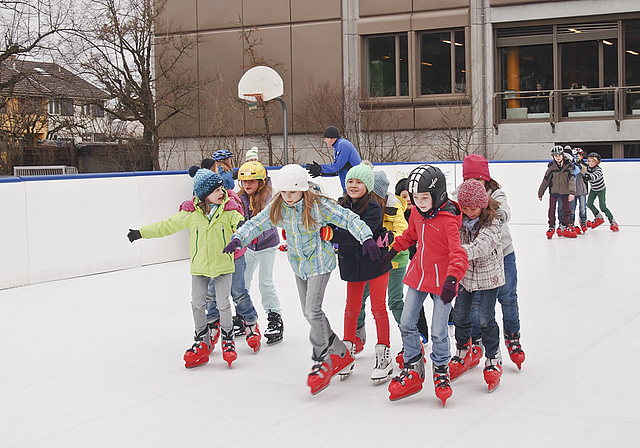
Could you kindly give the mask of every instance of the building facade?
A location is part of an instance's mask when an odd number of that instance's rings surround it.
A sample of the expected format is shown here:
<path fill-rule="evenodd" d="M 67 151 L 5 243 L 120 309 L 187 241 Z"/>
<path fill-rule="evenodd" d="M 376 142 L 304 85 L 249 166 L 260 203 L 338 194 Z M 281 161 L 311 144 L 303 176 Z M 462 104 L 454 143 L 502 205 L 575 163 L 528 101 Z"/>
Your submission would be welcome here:
<path fill-rule="evenodd" d="M 431 132 L 427 138 L 451 131 L 453 119 L 467 129 L 471 143 L 468 149 L 499 159 L 546 159 L 553 144 L 566 144 L 600 152 L 604 158 L 640 157 L 640 6 L 636 0 L 394 0 L 327 0 L 320 2 L 309 0 L 245 0 L 189 1 L 169 0 L 162 16 L 200 38 L 196 61 L 199 77 L 214 79 L 201 93 L 201 106 L 196 119 L 166 131 L 165 137 L 202 149 L 203 139 L 235 133 L 245 137 L 248 146 L 255 144 L 260 123 L 237 98 L 237 83 L 243 73 L 255 63 L 256 54 L 272 65 L 284 80 L 290 142 L 298 151 L 294 161 L 304 163 L 315 155 L 308 136 L 319 136 L 325 123 L 311 123 L 300 116 L 309 109 L 309 102 L 322 103 L 323 97 L 314 86 L 338 84 L 361 95 L 360 105 L 366 110 L 371 101 L 395 119 L 384 127 L 367 126 L 371 131 L 413 133 Z M 425 148 L 416 148 L 414 160 L 428 160 L 434 156 Z M 275 113 L 271 123 L 274 134 L 282 133 L 282 117 Z"/>

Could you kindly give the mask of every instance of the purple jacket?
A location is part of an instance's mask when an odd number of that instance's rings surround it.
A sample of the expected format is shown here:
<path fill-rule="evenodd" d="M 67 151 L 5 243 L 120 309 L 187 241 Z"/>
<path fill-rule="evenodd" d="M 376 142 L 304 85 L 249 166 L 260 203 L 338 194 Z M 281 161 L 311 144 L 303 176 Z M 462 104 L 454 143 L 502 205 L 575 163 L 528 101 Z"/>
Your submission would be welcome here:
<path fill-rule="evenodd" d="M 277 227 L 272 227 L 261 234 L 247 246 L 247 248 L 254 251 L 258 251 L 276 246 L 280 243 Z M 247 194 L 243 193 L 240 197 L 244 206 L 244 215 L 247 222 L 253 215 L 250 206 L 250 200 Z M 267 197 L 266 204 L 270 202 L 271 198 Z"/>

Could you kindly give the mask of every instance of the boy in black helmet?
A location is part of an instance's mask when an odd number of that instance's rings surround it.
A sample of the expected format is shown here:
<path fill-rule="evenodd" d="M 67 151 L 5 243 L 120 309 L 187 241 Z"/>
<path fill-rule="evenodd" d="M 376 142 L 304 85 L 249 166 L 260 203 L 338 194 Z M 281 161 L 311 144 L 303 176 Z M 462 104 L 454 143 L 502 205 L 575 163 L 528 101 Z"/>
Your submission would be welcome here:
<path fill-rule="evenodd" d="M 545 191 L 549 188 L 549 209 L 548 213 L 549 229 L 547 232 L 547 238 L 552 238 L 555 231 L 555 221 L 556 205 L 558 200 L 562 201 L 562 217 L 560 218 L 561 224 L 559 235 L 571 238 L 576 238 L 577 234 L 569 226 L 569 222 L 571 210 L 570 203 L 575 197 L 576 188 L 575 177 L 573 171 L 573 164 L 564 158 L 564 148 L 558 145 L 551 148 L 551 153 L 553 160 L 549 163 L 541 184 L 538 190 L 538 197 L 541 202 Z"/>
<path fill-rule="evenodd" d="M 319 164 L 315 162 L 306 165 L 306 168 L 312 177 L 327 176 L 339 176 L 344 195 L 345 189 L 345 177 L 350 168 L 359 165 L 362 161 L 357 150 L 351 142 L 341 137 L 338 128 L 334 126 L 329 126 L 324 130 L 323 137 L 326 144 L 329 148 L 333 147 L 335 160 L 332 164 Z"/>

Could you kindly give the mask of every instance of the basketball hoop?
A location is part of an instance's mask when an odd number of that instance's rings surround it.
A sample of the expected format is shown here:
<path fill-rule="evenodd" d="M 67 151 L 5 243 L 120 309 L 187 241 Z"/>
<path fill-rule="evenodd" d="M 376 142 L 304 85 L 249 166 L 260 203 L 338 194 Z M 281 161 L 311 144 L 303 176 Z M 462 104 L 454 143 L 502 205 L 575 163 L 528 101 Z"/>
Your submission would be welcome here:
<path fill-rule="evenodd" d="M 263 101 L 263 94 L 261 93 L 252 93 L 250 94 L 242 94 L 242 98 L 247 104 L 249 108 L 249 110 L 256 110 L 258 106 L 258 103 L 262 103 Z"/>

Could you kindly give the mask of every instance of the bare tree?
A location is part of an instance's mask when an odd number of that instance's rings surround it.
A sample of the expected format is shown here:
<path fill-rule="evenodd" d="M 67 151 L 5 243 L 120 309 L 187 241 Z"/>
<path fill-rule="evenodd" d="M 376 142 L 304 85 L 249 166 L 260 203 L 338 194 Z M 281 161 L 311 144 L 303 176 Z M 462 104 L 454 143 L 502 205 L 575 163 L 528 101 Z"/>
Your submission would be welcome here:
<path fill-rule="evenodd" d="M 92 0 L 86 4 L 87 18 L 77 25 L 75 50 L 72 54 L 73 59 L 79 62 L 82 71 L 110 96 L 104 109 L 120 121 L 138 121 L 142 127 L 140 166 L 136 169 L 160 169 L 159 148 L 161 128 L 177 116 L 195 119 L 193 115 L 198 107 L 198 90 L 204 81 L 198 78 L 193 55 L 198 42 L 198 37 L 173 29 L 170 22 L 165 19 L 163 13 L 166 0 Z"/>

